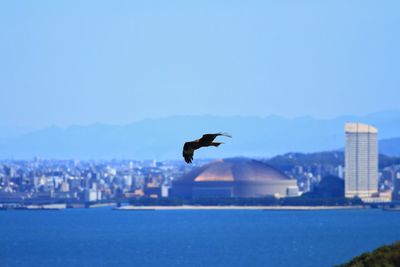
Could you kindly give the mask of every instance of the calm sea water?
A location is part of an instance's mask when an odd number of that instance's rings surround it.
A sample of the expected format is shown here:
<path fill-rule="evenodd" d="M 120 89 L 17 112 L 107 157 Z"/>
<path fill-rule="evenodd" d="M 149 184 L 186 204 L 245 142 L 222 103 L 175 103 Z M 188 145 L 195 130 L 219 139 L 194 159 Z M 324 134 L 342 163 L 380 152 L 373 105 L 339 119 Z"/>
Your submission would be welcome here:
<path fill-rule="evenodd" d="M 388 244 L 400 239 L 400 212 L 386 212 L 378 210 L 297 211 L 253 211 L 249 210 L 231 211 L 113 211 L 107 207 L 97 209 L 71 209 L 60 211 L 0 211 L 0 266 L 7 266 L 134 266 L 301 266 L 332 266 L 346 261 L 356 255 L 384 244 Z"/>

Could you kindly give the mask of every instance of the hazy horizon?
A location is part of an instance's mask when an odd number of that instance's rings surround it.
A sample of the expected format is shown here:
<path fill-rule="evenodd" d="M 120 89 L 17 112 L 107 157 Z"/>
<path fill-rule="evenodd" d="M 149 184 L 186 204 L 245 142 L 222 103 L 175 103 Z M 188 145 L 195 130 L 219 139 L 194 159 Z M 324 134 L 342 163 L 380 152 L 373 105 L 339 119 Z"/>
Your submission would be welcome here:
<path fill-rule="evenodd" d="M 374 113 L 364 117 L 348 116 L 327 120 L 321 120 L 310 117 L 300 117 L 293 119 L 288 119 L 278 116 L 256 117 L 234 116 L 176 116 L 158 119 L 144 120 L 134 123 L 122 125 L 108 124 L 75 125 L 68 127 L 49 127 L 27 133 L 23 131 L 19 134 L 5 131 L 0 132 L 0 158 L 30 158 L 37 156 L 44 158 L 78 158 L 82 159 L 111 158 L 172 159 L 181 158 L 181 150 L 184 142 L 197 139 L 204 133 L 227 132 L 234 136 L 220 149 L 206 149 L 198 151 L 198 156 L 219 158 L 236 156 L 259 157 L 267 157 L 290 152 L 301 152 L 305 153 L 336 150 L 344 147 L 344 126 L 346 122 L 359 122 L 374 125 L 379 131 L 378 137 L 380 141 L 380 152 L 387 155 L 400 155 L 400 111 Z"/>
<path fill-rule="evenodd" d="M 119 123 L 114 121 L 96 121 L 77 123 L 61 124 L 63 123 L 52 123 L 40 125 L 33 126 L 28 124 L 20 125 L 13 125 L 5 123 L 0 122 L 0 128 L 7 129 L 18 129 L 30 131 L 31 130 L 38 130 L 52 127 L 63 128 L 76 127 L 74 126 L 82 127 L 96 125 L 96 124 L 103 125 L 124 126 L 140 122 L 152 120 L 168 119 L 168 118 L 192 116 L 195 117 L 223 117 L 230 118 L 234 117 L 249 118 L 260 118 L 277 117 L 290 120 L 294 120 L 304 118 L 310 118 L 318 120 L 332 120 L 344 117 L 357 117 L 361 118 L 366 117 L 377 114 L 400 113 L 400 109 L 384 109 L 372 112 L 368 112 L 363 114 L 355 114 L 345 113 L 334 116 L 323 117 L 306 114 L 302 115 L 288 116 L 273 113 L 264 115 L 248 115 L 232 114 L 228 115 L 212 114 L 174 114 L 140 118 L 129 121 Z"/>

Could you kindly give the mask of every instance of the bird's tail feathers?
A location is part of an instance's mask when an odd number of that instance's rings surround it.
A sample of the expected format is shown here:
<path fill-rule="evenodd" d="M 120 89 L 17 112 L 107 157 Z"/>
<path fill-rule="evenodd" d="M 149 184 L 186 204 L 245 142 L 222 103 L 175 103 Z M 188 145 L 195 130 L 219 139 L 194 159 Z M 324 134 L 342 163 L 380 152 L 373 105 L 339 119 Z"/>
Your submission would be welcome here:
<path fill-rule="evenodd" d="M 225 132 L 220 132 L 217 134 L 223 135 L 221 136 L 225 136 L 231 138 L 233 137 L 229 134 Z"/>

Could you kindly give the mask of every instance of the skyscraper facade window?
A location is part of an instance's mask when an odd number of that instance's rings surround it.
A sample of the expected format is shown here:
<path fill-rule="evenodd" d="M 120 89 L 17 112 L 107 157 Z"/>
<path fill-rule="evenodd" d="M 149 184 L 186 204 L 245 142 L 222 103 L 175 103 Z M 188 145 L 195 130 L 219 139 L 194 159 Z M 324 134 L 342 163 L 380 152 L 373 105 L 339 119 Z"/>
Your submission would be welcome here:
<path fill-rule="evenodd" d="M 358 123 L 346 123 L 345 126 L 346 139 L 345 152 L 345 196 L 349 198 L 357 196 L 364 200 L 372 197 L 378 193 L 378 150 L 377 135 L 378 131 L 374 126 Z"/>

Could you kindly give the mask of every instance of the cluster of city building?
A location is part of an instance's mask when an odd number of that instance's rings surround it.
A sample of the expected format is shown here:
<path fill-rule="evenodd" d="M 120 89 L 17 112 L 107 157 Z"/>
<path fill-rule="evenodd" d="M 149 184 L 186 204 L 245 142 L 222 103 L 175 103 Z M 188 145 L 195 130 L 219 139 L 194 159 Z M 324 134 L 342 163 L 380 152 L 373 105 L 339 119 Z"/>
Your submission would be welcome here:
<path fill-rule="evenodd" d="M 35 159 L 31 161 L 9 160 L 0 162 L 0 202 L 13 202 L 34 200 L 47 201 L 92 202 L 114 200 L 120 198 L 138 196 L 167 197 L 173 179 L 188 171 L 193 166 L 186 166 L 180 162 L 168 161 L 161 162 L 151 161 L 127 161 L 123 160 L 101 161 L 50 160 Z"/>
<path fill-rule="evenodd" d="M 185 195 L 192 194 L 205 195 L 216 192 L 224 196 L 262 196 L 264 191 L 281 197 L 299 195 L 305 192 L 312 191 L 314 186 L 320 182 L 323 176 L 334 175 L 344 180 L 345 198 L 359 197 L 365 202 L 382 202 L 389 201 L 393 198 L 399 198 L 400 188 L 400 165 L 386 166 L 383 170 L 378 170 L 378 152 L 377 129 L 369 125 L 357 123 L 346 123 L 345 128 L 346 141 L 344 156 L 344 167 L 340 162 L 333 164 L 316 163 L 311 165 L 297 165 L 289 170 L 284 170 L 280 173 L 252 161 L 239 159 L 222 161 L 211 164 L 208 168 L 200 168 L 210 161 L 198 161 L 192 165 L 186 164 L 182 161 L 145 161 L 123 160 L 100 161 L 50 160 L 34 159 L 30 161 L 14 160 L 0 161 L 0 203 L 40 201 L 79 203 L 113 201 L 123 199 L 146 197 L 158 198 L 163 197 L 170 197 L 175 183 L 176 191 Z M 295 183 L 287 181 L 286 177 L 294 179 Z M 195 169 L 201 169 L 195 173 Z"/>

